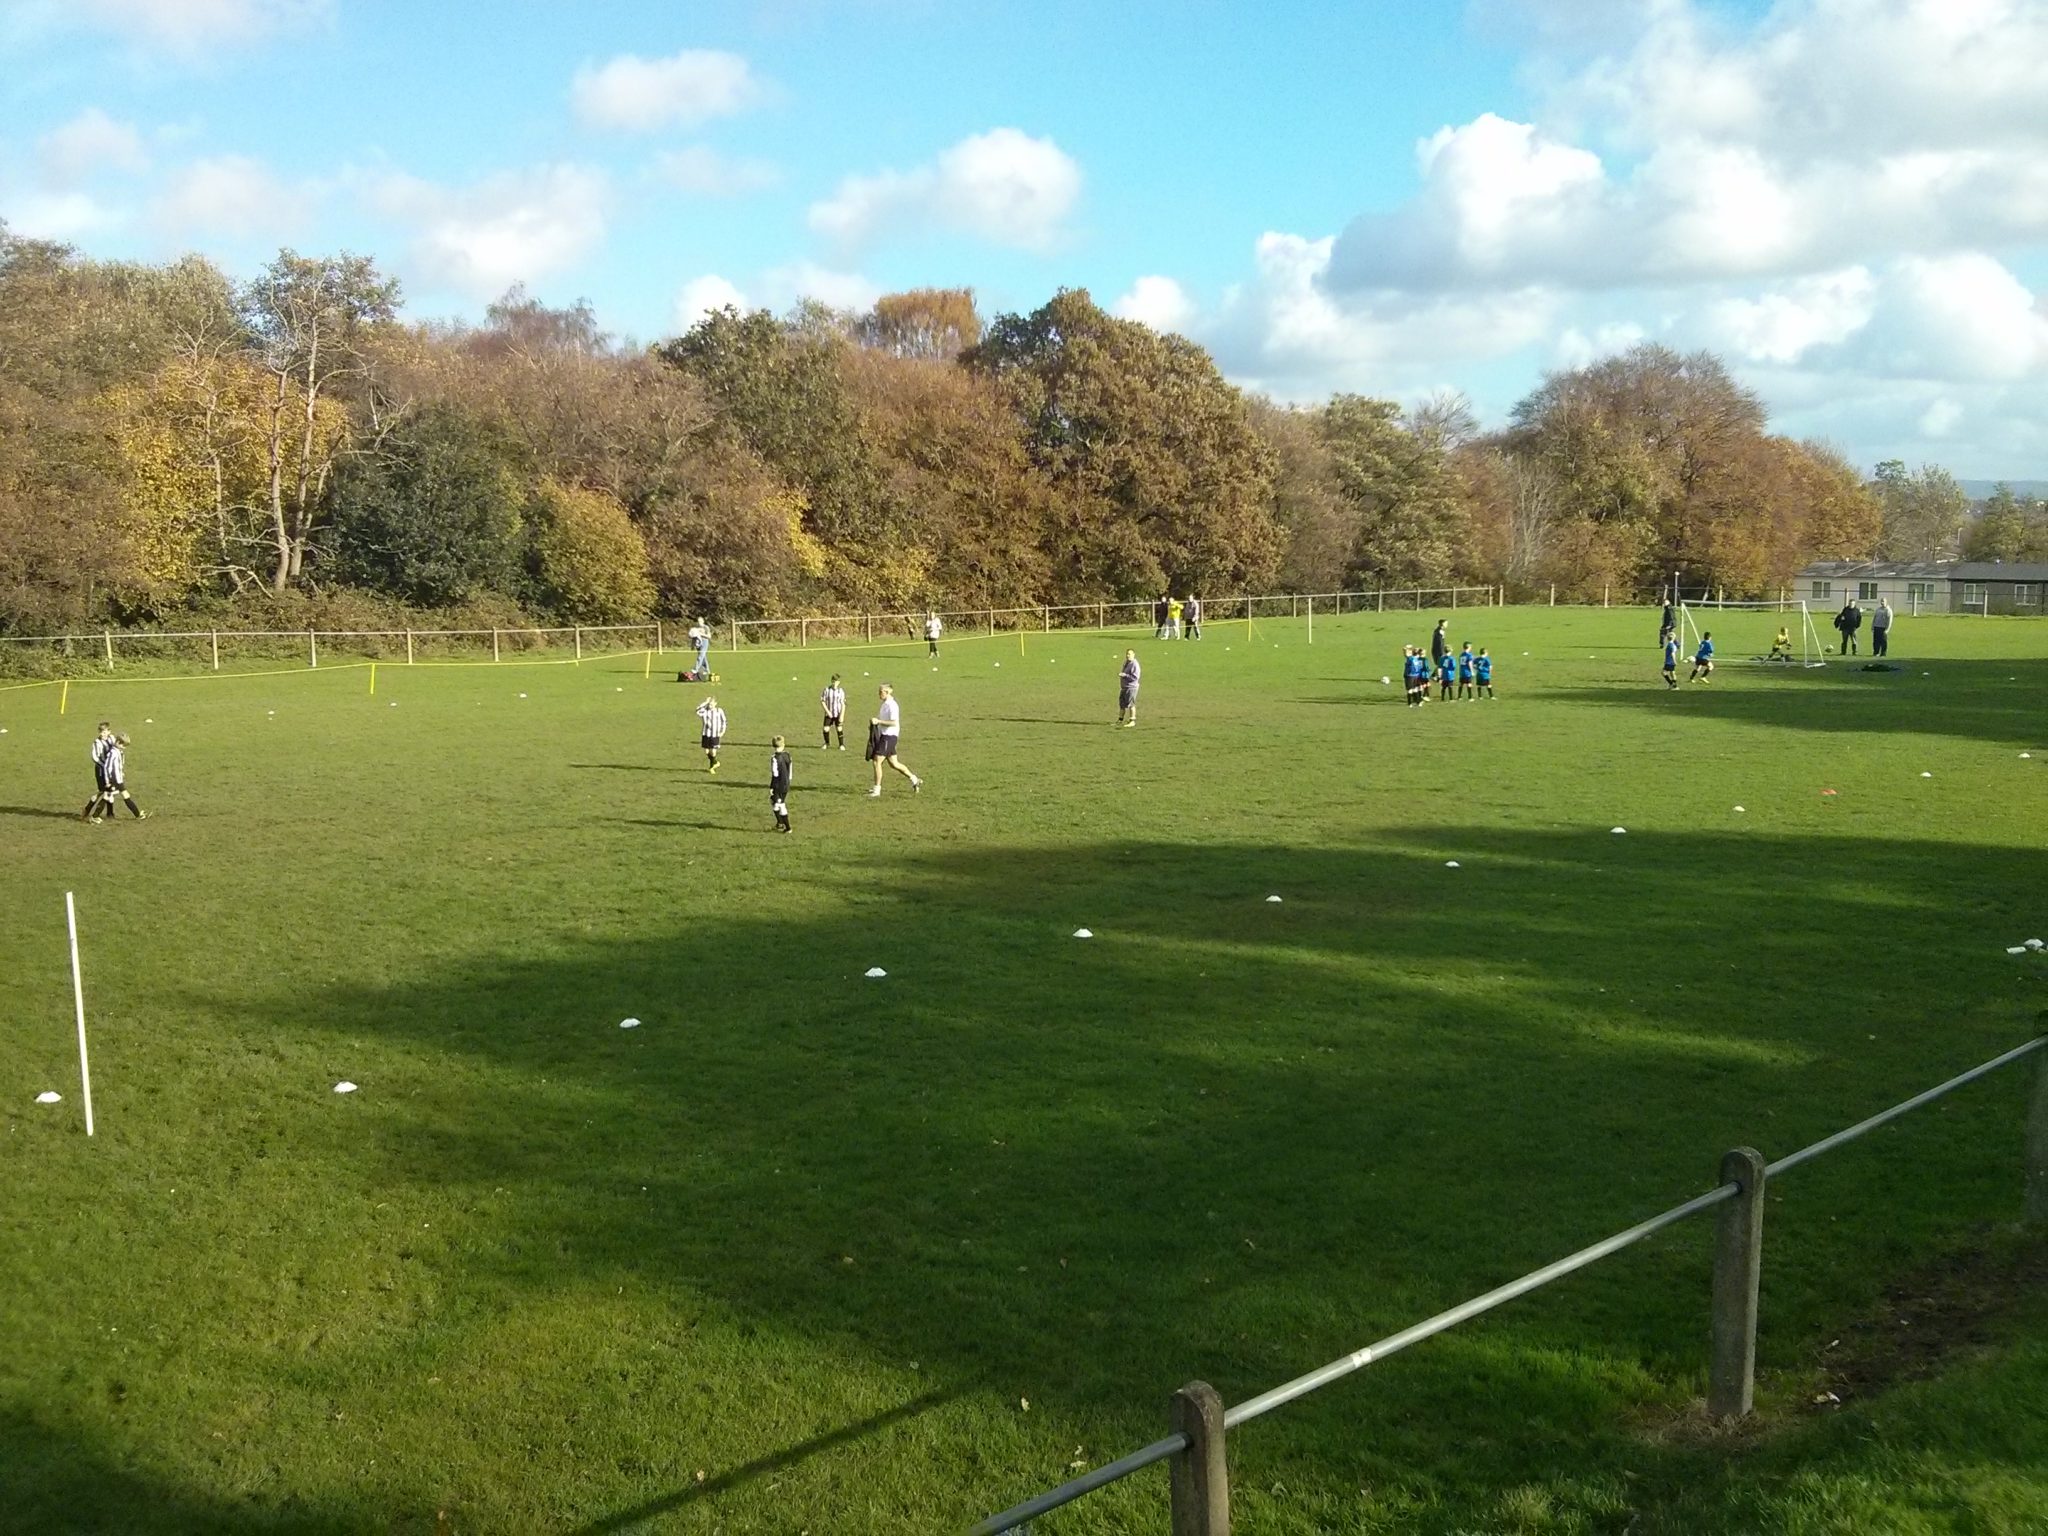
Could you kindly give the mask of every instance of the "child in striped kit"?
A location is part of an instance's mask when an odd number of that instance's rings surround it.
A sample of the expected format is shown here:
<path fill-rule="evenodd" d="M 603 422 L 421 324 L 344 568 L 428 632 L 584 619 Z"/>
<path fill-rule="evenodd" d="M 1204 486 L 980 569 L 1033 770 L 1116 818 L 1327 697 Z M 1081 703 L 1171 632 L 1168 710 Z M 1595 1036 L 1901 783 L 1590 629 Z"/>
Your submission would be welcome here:
<path fill-rule="evenodd" d="M 695 711 L 702 725 L 701 746 L 707 757 L 707 772 L 715 776 L 718 769 L 718 754 L 727 726 L 726 712 L 718 705 L 714 696 L 708 696 Z"/>
<path fill-rule="evenodd" d="M 124 802 L 135 819 L 144 819 L 147 815 L 130 794 L 125 783 L 125 751 L 130 742 L 127 735 L 109 735 L 105 740 L 99 763 L 99 778 L 101 787 L 89 818 L 94 824 L 112 816 L 116 795 Z M 102 745 L 96 741 L 96 750 Z"/>
<path fill-rule="evenodd" d="M 846 693 L 838 674 L 834 674 L 821 696 L 821 706 L 823 714 L 823 748 L 829 750 L 836 734 L 838 750 L 844 752 L 844 717 L 846 705 Z"/>

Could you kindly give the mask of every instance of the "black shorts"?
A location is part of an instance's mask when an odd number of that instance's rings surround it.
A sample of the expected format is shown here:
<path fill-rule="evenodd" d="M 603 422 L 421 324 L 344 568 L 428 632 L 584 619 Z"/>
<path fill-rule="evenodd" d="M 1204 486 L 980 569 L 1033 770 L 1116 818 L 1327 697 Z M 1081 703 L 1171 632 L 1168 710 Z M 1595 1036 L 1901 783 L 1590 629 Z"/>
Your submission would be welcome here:
<path fill-rule="evenodd" d="M 706 733 L 701 736 L 700 744 L 702 749 L 708 751 L 719 750 L 723 738 Z"/>
<path fill-rule="evenodd" d="M 823 720 L 824 727 L 828 729 L 843 729 L 843 716 L 836 714 L 826 714 Z"/>

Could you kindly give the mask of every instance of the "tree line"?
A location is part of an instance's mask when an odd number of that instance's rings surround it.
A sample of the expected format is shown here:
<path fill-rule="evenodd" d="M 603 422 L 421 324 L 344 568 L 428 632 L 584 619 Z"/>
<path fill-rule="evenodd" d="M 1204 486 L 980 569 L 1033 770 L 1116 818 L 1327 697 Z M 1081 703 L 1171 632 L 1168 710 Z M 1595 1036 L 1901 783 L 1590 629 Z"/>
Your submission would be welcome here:
<path fill-rule="evenodd" d="M 284 253 L 246 283 L 193 256 L 159 265 L 104 261 L 0 230 L 0 630 L 269 615 L 322 603 L 330 614 L 464 607 L 592 624 L 698 612 L 723 618 L 809 612 L 1080 603 L 1182 593 L 1486 584 L 1583 598 L 1650 590 L 1669 571 L 1743 595 L 1774 591 L 1811 557 L 1949 554 L 1964 535 L 1965 500 L 1944 470 L 1887 463 L 1868 478 L 1831 448 L 1771 434 L 1762 403 L 1713 356 L 1651 346 L 1545 378 L 1497 433 L 1481 434 L 1463 397 L 1443 395 L 1413 407 L 1346 393 L 1314 407 L 1283 406 L 1236 389 L 1197 344 L 1106 313 L 1082 290 L 1061 291 L 1035 312 L 983 319 L 966 289 L 896 293 L 857 315 L 806 303 L 784 316 L 723 310 L 651 348 L 606 335 L 587 304 L 550 309 L 515 288 L 473 325 L 406 318 L 397 282 L 361 256 Z M 2048 545 L 2048 512 L 2007 495 L 1968 529 L 1971 541 L 2010 559 Z"/>

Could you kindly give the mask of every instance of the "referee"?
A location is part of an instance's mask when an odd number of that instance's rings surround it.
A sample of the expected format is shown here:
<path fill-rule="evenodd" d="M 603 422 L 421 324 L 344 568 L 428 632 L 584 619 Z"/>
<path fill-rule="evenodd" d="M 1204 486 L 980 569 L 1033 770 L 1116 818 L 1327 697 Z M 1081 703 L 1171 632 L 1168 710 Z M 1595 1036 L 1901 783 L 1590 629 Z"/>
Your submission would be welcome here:
<path fill-rule="evenodd" d="M 914 793 L 921 788 L 921 779 L 899 760 L 898 754 L 901 728 L 901 713 L 891 685 L 885 683 L 879 686 L 879 705 L 876 715 L 871 719 L 867 756 L 873 765 L 873 784 L 869 792 L 869 798 L 880 798 L 882 791 L 882 772 L 885 765 L 909 779 Z"/>

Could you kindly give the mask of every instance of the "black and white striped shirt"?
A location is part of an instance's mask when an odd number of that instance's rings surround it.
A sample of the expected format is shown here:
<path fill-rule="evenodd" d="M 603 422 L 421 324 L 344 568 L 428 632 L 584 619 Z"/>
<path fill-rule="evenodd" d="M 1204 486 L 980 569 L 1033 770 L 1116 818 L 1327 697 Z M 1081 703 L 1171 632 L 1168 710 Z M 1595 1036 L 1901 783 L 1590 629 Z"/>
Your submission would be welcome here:
<path fill-rule="evenodd" d="M 846 703 L 846 692 L 843 687 L 829 686 L 821 693 L 821 704 L 824 715 L 831 719 L 843 719 Z"/>
<path fill-rule="evenodd" d="M 101 764 L 102 771 L 110 784 L 117 784 L 123 782 L 125 771 L 125 751 L 118 742 L 106 742 Z"/>
<path fill-rule="evenodd" d="M 704 735 L 714 738 L 722 738 L 727 729 L 727 716 L 725 711 L 717 705 L 708 702 L 699 706 L 696 712 L 702 723 Z"/>

